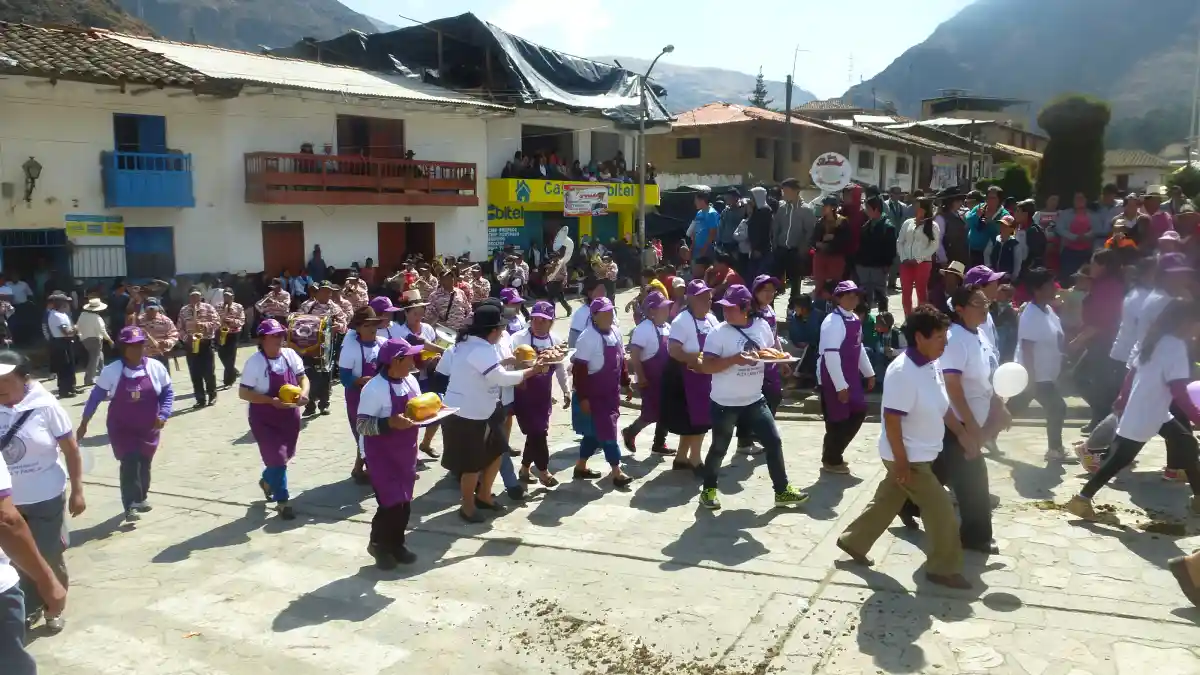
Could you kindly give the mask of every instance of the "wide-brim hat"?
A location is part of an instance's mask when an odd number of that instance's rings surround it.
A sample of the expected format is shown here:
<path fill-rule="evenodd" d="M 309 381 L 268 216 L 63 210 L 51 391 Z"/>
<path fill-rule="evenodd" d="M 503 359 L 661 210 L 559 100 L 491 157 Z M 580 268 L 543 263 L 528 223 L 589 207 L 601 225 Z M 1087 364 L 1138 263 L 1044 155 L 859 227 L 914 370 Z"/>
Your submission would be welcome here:
<path fill-rule="evenodd" d="M 384 320 L 377 315 L 374 309 L 369 306 L 363 306 L 354 311 L 349 323 L 349 327 L 356 328 L 367 325 L 377 325 Z"/>
<path fill-rule="evenodd" d="M 409 289 L 402 294 L 397 304 L 401 310 L 428 306 L 429 303 L 423 301 L 419 290 L 415 289 Z"/>
<path fill-rule="evenodd" d="M 502 312 L 498 306 L 490 304 L 482 304 L 474 310 L 470 327 L 471 331 L 482 330 L 488 330 L 507 325 L 508 322 L 504 319 Z"/>
<path fill-rule="evenodd" d="M 108 306 L 98 298 L 92 298 L 84 305 L 83 310 L 96 312 L 105 310 Z"/>
<path fill-rule="evenodd" d="M 958 276 L 961 278 L 965 278 L 965 267 L 963 263 L 959 261 L 953 261 L 940 271 L 944 273 L 950 273 Z"/>
<path fill-rule="evenodd" d="M 949 201 L 966 199 L 968 191 L 958 186 L 952 186 L 944 188 L 934 195 L 934 199 L 940 201 Z"/>

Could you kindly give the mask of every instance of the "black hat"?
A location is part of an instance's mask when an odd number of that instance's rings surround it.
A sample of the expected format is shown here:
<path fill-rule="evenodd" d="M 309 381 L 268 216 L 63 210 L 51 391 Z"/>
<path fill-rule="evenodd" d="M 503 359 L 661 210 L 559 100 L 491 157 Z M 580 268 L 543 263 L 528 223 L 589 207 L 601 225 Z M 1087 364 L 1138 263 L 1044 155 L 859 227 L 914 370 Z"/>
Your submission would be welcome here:
<path fill-rule="evenodd" d="M 470 331 L 490 329 L 497 328 L 508 324 L 503 317 L 502 311 L 498 306 L 485 302 L 474 309 Z"/>
<path fill-rule="evenodd" d="M 958 186 L 951 186 L 943 189 L 934 195 L 935 199 L 943 202 L 957 200 L 965 199 L 966 193 L 963 189 Z"/>
<path fill-rule="evenodd" d="M 324 280 L 317 285 L 318 290 L 322 290 L 341 291 L 340 287 L 327 280 Z"/>

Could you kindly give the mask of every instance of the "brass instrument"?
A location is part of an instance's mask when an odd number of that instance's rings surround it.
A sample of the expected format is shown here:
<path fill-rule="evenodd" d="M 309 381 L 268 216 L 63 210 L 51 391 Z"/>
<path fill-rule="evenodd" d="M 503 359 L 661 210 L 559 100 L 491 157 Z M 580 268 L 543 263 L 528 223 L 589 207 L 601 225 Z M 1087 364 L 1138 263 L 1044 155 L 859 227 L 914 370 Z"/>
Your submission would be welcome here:
<path fill-rule="evenodd" d="M 198 354 L 200 350 L 200 346 L 203 338 L 203 333 L 197 332 L 192 334 L 192 339 L 191 346 L 193 354 Z"/>
<path fill-rule="evenodd" d="M 226 343 L 226 340 L 230 329 L 226 326 L 222 326 L 219 337 L 219 345 L 222 346 Z"/>

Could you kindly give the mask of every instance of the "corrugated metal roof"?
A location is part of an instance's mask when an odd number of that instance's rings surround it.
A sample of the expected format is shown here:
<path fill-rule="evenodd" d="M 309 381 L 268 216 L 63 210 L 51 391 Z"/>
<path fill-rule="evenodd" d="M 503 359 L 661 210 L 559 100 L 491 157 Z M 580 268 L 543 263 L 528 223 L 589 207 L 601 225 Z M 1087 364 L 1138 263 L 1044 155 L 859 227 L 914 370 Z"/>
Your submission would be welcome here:
<path fill-rule="evenodd" d="M 212 47 L 148 39 L 111 33 L 111 38 L 138 48 L 163 55 L 169 60 L 204 74 L 208 78 L 278 86 L 286 88 L 337 93 L 354 96 L 403 100 L 440 105 L 461 105 L 500 110 L 511 109 L 405 77 L 298 60 L 280 58 Z"/>
<path fill-rule="evenodd" d="M 867 124 L 891 124 L 896 123 L 897 120 L 890 116 L 882 115 L 871 115 L 863 114 L 861 115 L 854 115 L 853 120 L 858 123 Z"/>
<path fill-rule="evenodd" d="M 702 126 L 739 123 L 763 120 L 784 123 L 786 119 L 785 114 L 761 108 L 723 102 L 714 102 L 688 111 L 676 114 L 676 119 L 672 127 Z M 790 123 L 838 133 L 838 129 L 831 129 L 827 126 L 793 115 Z"/>
<path fill-rule="evenodd" d="M 1165 168 L 1171 167 L 1172 163 L 1158 156 L 1143 150 L 1119 150 L 1106 150 L 1104 162 L 1105 167 L 1111 168 L 1118 167 L 1142 167 Z"/>

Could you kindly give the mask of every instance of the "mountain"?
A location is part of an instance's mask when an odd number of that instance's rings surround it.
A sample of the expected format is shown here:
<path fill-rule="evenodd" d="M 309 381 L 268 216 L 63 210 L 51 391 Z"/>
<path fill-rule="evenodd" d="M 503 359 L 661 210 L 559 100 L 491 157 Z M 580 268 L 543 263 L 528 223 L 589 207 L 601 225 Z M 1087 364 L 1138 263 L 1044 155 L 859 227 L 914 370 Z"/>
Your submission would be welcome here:
<path fill-rule="evenodd" d="M 849 89 L 844 95 L 859 105 L 870 106 L 874 89 L 875 99 L 893 101 L 901 114 L 919 115 L 921 99 L 940 96 L 940 89 L 961 89 L 975 95 L 1019 98 L 1031 101 L 1029 117 L 1032 121 L 1045 103 L 1063 92 L 1089 93 L 1111 102 L 1114 120 L 1141 116 L 1154 109 L 1190 100 L 1200 24 L 1200 1 L 1185 0 L 977 0 L 936 28 L 927 40 L 907 50 L 879 74 Z"/>
<path fill-rule="evenodd" d="M 116 0 L 0 0 L 0 20 L 32 24 L 54 24 L 104 28 L 142 35 L 149 35 L 152 31 L 147 24 L 132 17 L 122 9 Z"/>
<path fill-rule="evenodd" d="M 666 88 L 668 94 L 663 101 L 669 110 L 678 113 L 717 101 L 745 104 L 755 84 L 755 75 L 724 69 L 686 66 L 670 63 L 664 58 L 655 66 L 651 79 Z M 624 67 L 635 72 L 644 72 L 650 64 L 649 60 L 620 56 L 598 56 L 591 58 L 610 63 L 617 61 Z M 774 99 L 772 107 L 783 109 L 785 101 L 785 82 L 765 80 L 770 98 Z M 816 99 L 815 95 L 809 91 L 793 86 L 793 107 Z"/>

